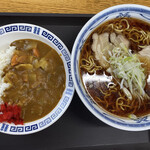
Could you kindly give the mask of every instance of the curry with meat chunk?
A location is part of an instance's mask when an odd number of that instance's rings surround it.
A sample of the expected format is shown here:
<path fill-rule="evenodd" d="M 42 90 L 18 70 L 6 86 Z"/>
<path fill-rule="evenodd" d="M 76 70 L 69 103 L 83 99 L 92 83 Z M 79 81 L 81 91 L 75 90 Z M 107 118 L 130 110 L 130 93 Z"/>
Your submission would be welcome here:
<path fill-rule="evenodd" d="M 3 101 L 11 105 L 16 104 L 21 107 L 21 117 L 24 121 L 24 123 L 33 121 L 41 118 L 49 113 L 57 104 L 61 98 L 65 87 L 66 78 L 65 77 L 65 71 L 64 67 L 63 62 L 58 53 L 52 48 L 44 43 L 43 42 L 31 39 L 24 39 L 22 40 L 18 40 L 11 43 L 11 46 L 15 46 L 16 49 L 12 57 L 11 62 L 4 70 L 4 80 L 6 83 L 10 83 L 10 87 L 4 91 L 3 98 L 2 96 Z"/>

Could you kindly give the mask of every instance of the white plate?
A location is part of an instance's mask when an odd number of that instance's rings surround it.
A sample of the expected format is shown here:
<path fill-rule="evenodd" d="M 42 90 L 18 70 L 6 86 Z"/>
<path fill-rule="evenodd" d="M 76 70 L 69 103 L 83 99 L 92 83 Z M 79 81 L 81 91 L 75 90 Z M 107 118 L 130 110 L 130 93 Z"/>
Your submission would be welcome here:
<path fill-rule="evenodd" d="M 8 134 L 18 135 L 29 134 L 42 130 L 53 124 L 55 122 L 61 117 L 68 107 L 72 99 L 74 92 L 74 87 L 71 74 L 71 65 L 70 54 L 67 48 L 61 40 L 55 35 L 51 32 L 39 26 L 30 24 L 22 23 L 18 23 L 14 24 L 10 24 L 0 27 L 0 40 L 1 46 L 0 44 L 0 49 L 3 48 L 7 47 L 10 43 L 16 40 L 23 39 L 34 39 L 39 40 L 45 43 L 55 49 L 58 54 L 62 54 L 60 56 L 64 64 L 66 75 L 66 87 L 63 93 L 62 97 L 59 102 L 56 106 L 49 114 L 42 118 L 38 120 L 32 122 L 26 123 L 23 125 L 17 125 L 6 123 L 0 123 L 0 132 L 2 132 Z"/>

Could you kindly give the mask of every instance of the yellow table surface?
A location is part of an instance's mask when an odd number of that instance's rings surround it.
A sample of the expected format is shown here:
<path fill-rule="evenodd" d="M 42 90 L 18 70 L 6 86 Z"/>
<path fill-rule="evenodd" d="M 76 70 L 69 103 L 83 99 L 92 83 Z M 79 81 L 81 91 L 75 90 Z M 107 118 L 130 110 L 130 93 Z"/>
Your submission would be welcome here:
<path fill-rule="evenodd" d="M 122 4 L 139 4 L 143 5 L 148 6 L 150 7 L 150 0 L 0 0 L 0 12 L 10 12 L 25 13 L 23 12 L 30 13 L 64 13 L 89 14 L 95 14 L 102 10 L 111 6 Z"/>

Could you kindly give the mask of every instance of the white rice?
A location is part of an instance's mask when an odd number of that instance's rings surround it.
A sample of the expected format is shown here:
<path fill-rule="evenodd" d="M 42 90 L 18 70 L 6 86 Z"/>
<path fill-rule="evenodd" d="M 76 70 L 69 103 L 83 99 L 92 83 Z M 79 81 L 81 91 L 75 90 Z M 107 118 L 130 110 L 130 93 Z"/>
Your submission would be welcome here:
<path fill-rule="evenodd" d="M 8 83 L 4 83 L 4 78 L 2 78 L 3 72 L 4 74 L 3 69 L 9 64 L 10 64 L 12 56 L 13 56 L 15 50 L 15 46 L 9 46 L 9 47 L 8 49 L 4 49 L 0 50 L 0 105 L 1 103 L 2 105 L 3 101 L 1 98 L 3 96 L 3 92 L 8 88 L 9 88 L 10 84 Z"/>

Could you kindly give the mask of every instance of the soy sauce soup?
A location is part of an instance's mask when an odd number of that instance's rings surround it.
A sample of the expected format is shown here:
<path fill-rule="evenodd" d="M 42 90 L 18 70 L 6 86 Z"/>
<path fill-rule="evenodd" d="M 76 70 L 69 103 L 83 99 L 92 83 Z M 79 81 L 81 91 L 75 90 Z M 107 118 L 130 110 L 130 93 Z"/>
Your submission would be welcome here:
<path fill-rule="evenodd" d="M 80 55 L 80 63 L 79 61 L 80 74 L 82 82 L 86 91 L 90 96 L 100 107 L 113 114 L 124 117 L 135 118 L 145 115 L 150 114 L 150 24 L 141 20 L 133 18 L 115 18 L 117 19 L 110 20 L 102 24 L 93 31 L 85 42 Z"/>

